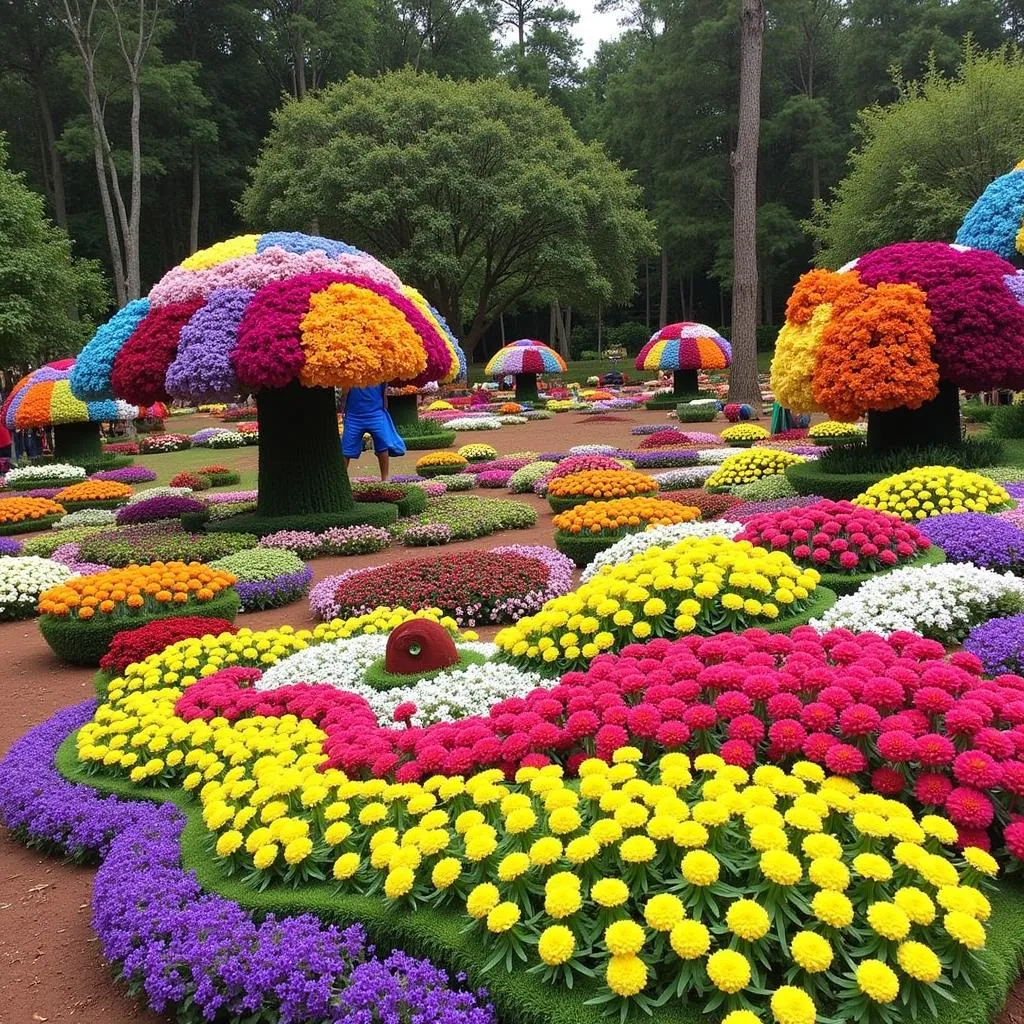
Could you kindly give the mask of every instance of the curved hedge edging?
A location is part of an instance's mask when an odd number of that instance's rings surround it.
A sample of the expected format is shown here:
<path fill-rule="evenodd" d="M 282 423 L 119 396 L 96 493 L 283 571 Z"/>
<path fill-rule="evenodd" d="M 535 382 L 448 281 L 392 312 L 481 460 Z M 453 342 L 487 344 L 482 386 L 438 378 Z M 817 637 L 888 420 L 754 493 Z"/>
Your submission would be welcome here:
<path fill-rule="evenodd" d="M 452 431 L 441 431 L 430 434 L 419 434 L 408 436 L 402 433 L 400 426 L 399 433 L 408 451 L 440 449 L 452 447 L 456 439 L 456 433 Z"/>
<path fill-rule="evenodd" d="M 597 502 L 614 500 L 611 496 L 605 497 L 596 497 L 591 495 L 557 496 L 549 493 L 545 496 L 554 513 L 560 513 L 589 502 Z M 657 491 L 644 495 L 648 497 L 657 497 Z"/>
<path fill-rule="evenodd" d="M 209 601 L 201 603 L 168 604 L 166 614 L 134 617 L 130 619 L 116 618 L 82 620 L 45 615 L 38 619 L 40 631 L 53 652 L 61 660 L 73 665 L 96 666 L 109 647 L 114 635 L 126 629 L 139 627 L 160 619 L 184 616 L 196 616 L 234 620 L 240 608 L 239 594 L 234 587 L 229 587 Z"/>
<path fill-rule="evenodd" d="M 897 569 L 945 563 L 945 555 L 941 548 L 934 545 L 914 558 L 874 572 L 851 574 L 821 573 L 821 585 L 830 589 L 840 596 L 852 594 L 863 584 Z"/>
<path fill-rule="evenodd" d="M 827 473 L 821 470 L 814 460 L 788 466 L 785 470 L 785 475 L 799 495 L 809 496 L 813 495 L 834 500 L 851 500 L 890 474 L 882 472 L 876 473 Z"/>
<path fill-rule="evenodd" d="M 261 537 L 283 530 L 294 530 L 322 532 L 332 527 L 344 527 L 362 525 L 385 527 L 397 522 L 399 517 L 397 505 L 389 503 L 356 502 L 353 508 L 328 513 L 287 515 L 270 517 L 262 516 L 257 512 L 249 512 L 223 519 L 206 521 L 204 525 L 205 532 L 246 532 Z"/>
<path fill-rule="evenodd" d="M 64 501 L 60 502 L 69 513 L 76 511 L 88 509 L 111 510 L 117 509 L 123 507 L 127 502 L 127 498 L 121 498 L 119 499 L 104 499 L 77 501 Z"/>
<path fill-rule="evenodd" d="M 410 676 L 388 672 L 385 666 L 385 658 L 378 659 L 369 666 L 363 676 L 363 681 L 373 689 L 383 692 L 410 685 Z M 418 672 L 415 677 L 417 681 L 428 681 L 443 673 L 465 669 L 472 665 L 483 665 L 488 659 L 483 655 L 467 649 L 458 649 L 458 661 L 453 665 L 446 666 L 427 672 Z"/>
<path fill-rule="evenodd" d="M 322 921 L 343 927 L 360 922 L 380 948 L 396 945 L 465 973 L 468 984 L 489 986 L 489 994 L 502 1019 L 527 1024 L 601 1024 L 607 1020 L 600 1007 L 585 1005 L 592 992 L 586 983 L 569 990 L 546 985 L 532 974 L 481 973 L 479 945 L 454 916 L 423 908 L 413 914 L 387 907 L 383 900 L 340 893 L 329 883 L 284 890 L 276 887 L 259 892 L 226 875 L 207 853 L 199 803 L 182 791 L 139 787 L 120 779 L 86 775 L 80 770 L 73 731 L 59 746 L 55 759 L 41 767 L 11 748 L 27 778 L 19 789 L 32 791 L 36 804 L 21 814 L 17 834 L 30 840 L 39 820 L 46 820 L 37 804 L 45 799 L 36 780 L 48 772 L 61 778 L 76 795 L 82 790 L 99 790 L 115 797 L 105 800 L 93 791 L 90 803 L 104 813 L 74 817 L 72 827 L 96 830 L 105 822 L 117 821 L 124 841 L 137 844 L 139 823 L 155 832 L 156 815 L 162 813 L 176 823 L 179 812 L 148 807 L 145 802 L 172 802 L 188 819 L 180 838 L 180 869 L 194 872 L 203 891 L 219 894 L 204 899 L 226 898 L 259 918 L 271 913 L 279 919 L 310 911 Z M 985 947 L 976 954 L 981 960 L 987 984 L 972 988 L 962 982 L 953 983 L 954 1002 L 941 1002 L 938 1016 L 923 1013 L 918 1024 L 981 1024 L 1002 1008 L 1024 960 L 1024 931 L 1017 925 L 1024 912 L 1024 884 L 1005 878 L 990 896 L 992 910 Z M 701 1024 L 706 1019 L 695 1005 L 675 999 L 659 1010 L 659 1019 L 669 1024 Z M 60 804 L 51 817 L 72 817 L 74 801 L 50 797 L 47 806 Z M 121 871 L 116 875 L 119 887 L 135 885 L 146 873 Z M 118 834 L 104 845 L 115 855 L 123 839 Z M 76 728 L 87 718 L 80 711 L 93 705 L 89 702 L 69 711 L 79 712 Z M 0 817 L 5 817 L 4 795 L 0 792 Z M 63 712 L 36 730 L 47 730 Z M 0 761 L 0 783 L 8 763 Z"/>
<path fill-rule="evenodd" d="M 62 514 L 32 519 L 23 520 L 15 522 L 0 524 L 0 536 L 8 536 L 18 534 L 48 530 L 51 525 L 63 518 Z"/>
<path fill-rule="evenodd" d="M 581 569 L 587 566 L 597 555 L 628 535 L 622 532 L 612 536 L 602 535 L 572 534 L 557 530 L 554 535 L 554 543 L 557 550 L 571 559 Z"/>
<path fill-rule="evenodd" d="M 783 633 L 802 625 L 806 625 L 812 618 L 819 617 L 832 607 L 838 599 L 837 593 L 825 585 L 819 585 L 814 592 L 814 596 L 810 603 L 801 614 L 775 620 L 766 624 L 758 623 L 756 628 L 760 628 L 770 633 Z"/>

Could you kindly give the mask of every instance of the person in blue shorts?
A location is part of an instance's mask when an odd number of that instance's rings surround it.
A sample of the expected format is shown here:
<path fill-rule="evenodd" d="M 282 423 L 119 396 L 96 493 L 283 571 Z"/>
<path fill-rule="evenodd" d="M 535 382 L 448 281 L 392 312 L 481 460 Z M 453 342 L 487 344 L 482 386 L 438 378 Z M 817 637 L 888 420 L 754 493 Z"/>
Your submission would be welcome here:
<path fill-rule="evenodd" d="M 388 479 L 390 456 L 400 456 L 406 453 L 405 443 L 397 431 L 386 407 L 386 384 L 371 387 L 350 389 L 344 393 L 342 409 L 344 416 L 342 439 L 342 452 L 347 467 L 351 459 L 358 459 L 363 449 L 363 434 L 369 434 L 372 439 L 374 451 L 378 461 L 382 483 Z"/>

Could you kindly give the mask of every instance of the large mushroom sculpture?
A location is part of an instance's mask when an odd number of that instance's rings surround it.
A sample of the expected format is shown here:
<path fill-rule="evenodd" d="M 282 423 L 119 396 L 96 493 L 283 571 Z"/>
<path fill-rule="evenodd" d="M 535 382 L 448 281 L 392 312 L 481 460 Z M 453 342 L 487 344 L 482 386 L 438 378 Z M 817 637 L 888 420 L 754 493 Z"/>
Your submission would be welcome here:
<path fill-rule="evenodd" d="M 101 456 L 100 423 L 134 419 L 138 411 L 125 403 L 109 399 L 82 401 L 73 394 L 69 379 L 76 360 L 65 359 L 48 363 L 34 370 L 16 383 L 0 408 L 0 419 L 9 430 L 53 428 L 54 457 L 60 460 L 92 459 Z"/>
<path fill-rule="evenodd" d="M 563 357 L 548 345 L 534 339 L 521 339 L 506 344 L 486 363 L 485 374 L 496 379 L 511 375 L 515 380 L 515 397 L 518 402 L 538 402 L 537 375 L 545 373 L 566 373 L 567 365 Z"/>
<path fill-rule="evenodd" d="M 98 331 L 79 356 L 72 375 L 72 389 L 85 400 L 114 395 L 140 406 L 175 398 L 197 401 L 224 399 L 240 394 L 255 394 L 260 435 L 258 509 L 240 526 L 241 516 L 230 520 L 230 528 L 265 533 L 275 529 L 389 522 L 397 516 L 394 505 L 355 503 L 341 456 L 334 388 L 368 387 L 387 382 L 421 383 L 454 378 L 460 365 L 449 331 L 423 298 L 375 258 L 341 242 L 300 233 L 273 232 L 235 237 L 199 251 L 165 274 L 145 299 L 130 303 Z"/>
<path fill-rule="evenodd" d="M 673 376 L 672 405 L 677 399 L 698 397 L 698 370 L 722 370 L 730 367 L 732 355 L 730 343 L 711 327 L 698 323 L 685 321 L 669 324 L 655 332 L 636 357 L 635 366 L 638 371 L 659 372 L 671 372 Z"/>
<path fill-rule="evenodd" d="M 890 245 L 867 254 L 836 271 L 814 269 L 800 278 L 787 304 L 786 322 L 778 337 L 770 378 L 777 402 L 797 412 L 824 411 L 837 420 L 851 421 L 867 414 L 869 446 L 880 450 L 937 443 L 960 445 L 959 388 L 976 391 L 999 387 L 1024 388 L 1024 309 L 1020 278 L 1012 265 L 994 253 L 940 242 L 912 242 Z"/>

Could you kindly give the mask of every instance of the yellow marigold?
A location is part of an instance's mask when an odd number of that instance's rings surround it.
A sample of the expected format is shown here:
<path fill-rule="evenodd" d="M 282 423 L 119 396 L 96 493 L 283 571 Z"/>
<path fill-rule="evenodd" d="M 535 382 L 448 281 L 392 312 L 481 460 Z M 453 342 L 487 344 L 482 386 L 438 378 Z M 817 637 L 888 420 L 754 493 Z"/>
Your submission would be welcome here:
<path fill-rule="evenodd" d="M 696 959 L 704 955 L 710 947 L 710 933 L 705 925 L 697 921 L 685 919 L 673 927 L 669 937 L 670 943 L 674 951 L 681 959 L 688 960 Z"/>
<path fill-rule="evenodd" d="M 605 929 L 604 936 L 605 944 L 610 952 L 614 955 L 636 954 L 642 949 L 645 939 L 645 934 L 643 928 L 635 922 L 629 919 L 614 922 Z"/>
<path fill-rule="evenodd" d="M 709 979 L 720 991 L 729 994 L 734 994 L 745 988 L 751 981 L 751 969 L 749 961 L 743 954 L 732 950 L 719 950 L 708 958 L 706 968 Z"/>
<path fill-rule="evenodd" d="M 648 972 L 644 961 L 632 954 L 612 956 L 608 962 L 605 978 L 607 985 L 612 992 L 621 997 L 632 997 L 641 992 L 646 985 Z"/>
<path fill-rule="evenodd" d="M 996 512 L 1009 506 L 1010 498 L 1006 489 L 988 477 L 953 466 L 933 466 L 915 468 L 883 479 L 852 500 L 854 504 L 898 515 L 905 520 L 919 520 L 949 513 L 978 512 Z"/>
<path fill-rule="evenodd" d="M 927 854 L 916 868 L 917 872 L 930 884 L 938 888 L 944 886 L 955 886 L 959 884 L 959 877 L 955 867 L 941 856 L 934 854 Z"/>
<path fill-rule="evenodd" d="M 845 928 L 852 922 L 854 913 L 852 904 L 845 894 L 827 890 L 822 890 L 815 894 L 811 902 L 811 909 L 815 917 L 823 923 L 835 928 Z"/>
<path fill-rule="evenodd" d="M 620 858 L 627 863 L 646 863 L 652 860 L 656 854 L 657 850 L 655 843 L 646 836 L 634 835 L 623 840 L 619 848 Z"/>
<path fill-rule="evenodd" d="M 500 902 L 500 895 L 496 886 L 491 883 L 480 883 L 469 893 L 466 906 L 468 915 L 477 920 L 484 918 Z"/>
<path fill-rule="evenodd" d="M 976 950 L 982 948 L 985 944 L 985 931 L 983 925 L 974 917 L 969 914 L 959 911 L 951 911 L 943 916 L 943 926 L 948 934 L 961 945 L 970 950 Z"/>
<path fill-rule="evenodd" d="M 400 866 L 389 871 L 385 879 L 384 887 L 385 895 L 390 899 L 396 899 L 409 893 L 415 881 L 415 873 L 410 867 Z"/>
<path fill-rule="evenodd" d="M 487 915 L 486 924 L 488 931 L 495 934 L 499 934 L 509 931 L 520 920 L 521 912 L 517 905 L 508 901 L 497 904 Z"/>
<path fill-rule="evenodd" d="M 839 860 L 828 857 L 821 857 L 812 861 L 808 869 L 808 876 L 813 884 L 822 889 L 829 889 L 837 891 L 844 891 L 850 885 L 850 873 L 846 866 Z"/>
<path fill-rule="evenodd" d="M 753 482 L 764 477 L 783 474 L 787 467 L 806 461 L 804 457 L 776 449 L 760 448 L 751 448 L 730 456 L 723 461 L 715 472 L 706 479 L 704 486 L 710 489 L 735 486 Z"/>
<path fill-rule="evenodd" d="M 799 988 L 787 985 L 779 988 L 771 995 L 770 1006 L 776 1024 L 814 1024 L 817 1017 L 817 1010 L 812 998 Z"/>
<path fill-rule="evenodd" d="M 998 873 L 998 863 L 989 853 L 976 846 L 968 846 L 963 851 L 963 857 L 972 868 L 989 877 L 995 877 Z"/>
<path fill-rule="evenodd" d="M 775 850 L 769 850 L 761 854 L 760 861 L 760 868 L 765 877 L 777 884 L 787 886 L 794 885 L 802 878 L 803 872 L 799 859 L 787 851 Z"/>
<path fill-rule="evenodd" d="M 534 865 L 545 866 L 552 864 L 561 858 L 563 851 L 563 846 L 560 840 L 551 836 L 544 836 L 533 843 L 530 848 L 529 855 L 531 861 Z"/>
<path fill-rule="evenodd" d="M 630 893 L 629 887 L 621 879 L 611 878 L 599 879 L 592 885 L 590 894 L 592 899 L 600 906 L 606 908 L 614 908 L 622 905 L 628 900 Z"/>
<path fill-rule="evenodd" d="M 852 862 L 854 871 L 863 877 L 875 881 L 887 881 L 892 878 L 892 867 L 884 857 L 876 854 L 864 853 L 856 856 Z"/>
<path fill-rule="evenodd" d="M 682 903 L 676 896 L 666 893 L 661 893 L 653 896 L 646 903 L 644 909 L 644 916 L 648 925 L 655 930 L 661 932 L 669 932 L 685 918 L 685 910 Z"/>
<path fill-rule="evenodd" d="M 545 889 L 545 911 L 551 917 L 557 920 L 570 916 L 579 910 L 582 905 L 582 900 L 579 888 L 565 883 L 556 885 L 551 885 L 552 879 L 548 879 Z"/>
<path fill-rule="evenodd" d="M 936 915 L 935 905 L 930 896 L 923 891 L 915 887 L 902 887 L 893 894 L 893 901 L 907 916 L 915 924 L 927 926 L 931 924 Z"/>
<path fill-rule="evenodd" d="M 726 925 L 736 936 L 746 941 L 755 941 L 764 937 L 768 932 L 771 926 L 770 917 L 761 905 L 750 899 L 740 899 L 730 905 L 726 914 Z"/>
<path fill-rule="evenodd" d="M 343 854 L 336 859 L 333 866 L 333 875 L 336 880 L 341 881 L 347 880 L 353 876 L 359 868 L 360 864 L 360 859 L 357 853 L 352 852 Z"/>
<path fill-rule="evenodd" d="M 572 957 L 575 951 L 575 939 L 571 930 L 563 925 L 548 926 L 541 934 L 538 943 L 538 954 L 544 963 L 550 966 L 556 966 L 568 962 Z"/>
<path fill-rule="evenodd" d="M 942 974 L 942 968 L 939 959 L 932 949 L 922 943 L 915 941 L 909 941 L 901 944 L 897 950 L 897 961 L 904 972 L 913 979 L 929 985 L 937 982 Z"/>
<path fill-rule="evenodd" d="M 762 1024 L 761 1018 L 751 1011 L 744 1009 L 730 1011 L 722 1021 L 722 1024 Z"/>
<path fill-rule="evenodd" d="M 683 857 L 681 868 L 682 874 L 687 881 L 696 886 L 705 887 L 712 885 L 718 880 L 720 872 L 720 864 L 715 856 L 703 850 L 692 850 Z"/>
<path fill-rule="evenodd" d="M 431 880 L 434 887 L 440 890 L 449 888 L 458 878 L 462 872 L 462 864 L 458 859 L 451 857 L 440 859 L 434 866 L 431 875 Z"/>
<path fill-rule="evenodd" d="M 514 852 L 505 856 L 498 865 L 498 876 L 500 880 L 505 882 L 512 881 L 526 873 L 531 865 L 529 855 L 522 852 Z"/>
<path fill-rule="evenodd" d="M 892 1003 L 897 997 L 899 993 L 899 981 L 897 975 L 887 965 L 876 959 L 864 960 L 856 969 L 856 980 L 859 988 L 868 998 L 877 1003 L 886 1004 Z"/>
<path fill-rule="evenodd" d="M 889 940 L 898 941 L 904 939 L 909 932 L 911 923 L 906 913 L 895 903 L 880 901 L 869 905 L 866 916 L 869 926 L 879 935 Z"/>
<path fill-rule="evenodd" d="M 829 968 L 832 962 L 834 954 L 831 944 L 823 937 L 813 932 L 803 930 L 794 935 L 790 942 L 790 951 L 793 959 L 801 968 L 809 973 L 819 973 Z"/>

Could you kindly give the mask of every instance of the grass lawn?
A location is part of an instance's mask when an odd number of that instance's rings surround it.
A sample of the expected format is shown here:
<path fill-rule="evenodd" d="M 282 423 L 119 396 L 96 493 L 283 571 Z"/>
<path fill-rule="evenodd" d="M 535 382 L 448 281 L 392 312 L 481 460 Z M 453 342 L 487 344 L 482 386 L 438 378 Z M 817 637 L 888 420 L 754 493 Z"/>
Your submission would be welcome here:
<path fill-rule="evenodd" d="M 213 495 L 221 491 L 230 491 L 255 488 L 257 479 L 258 447 L 253 446 L 236 449 L 214 450 L 206 448 L 193 448 L 178 452 L 134 456 L 134 465 L 147 467 L 157 473 L 157 479 L 150 484 L 139 487 L 168 485 L 172 477 L 183 471 L 193 472 L 204 466 L 223 464 L 241 475 L 241 480 L 239 484 L 221 488 L 214 488 L 201 493 Z"/>
<path fill-rule="evenodd" d="M 609 359 L 569 361 L 567 374 L 559 375 L 566 383 L 572 382 L 585 383 L 588 377 L 596 376 L 617 370 L 637 381 L 642 381 L 652 375 L 646 371 L 635 371 L 631 357 L 613 362 Z M 483 371 L 485 363 L 469 365 L 469 380 L 472 385 L 488 380 Z M 758 352 L 758 371 L 766 374 L 769 370 L 772 356 L 772 352 Z"/>

